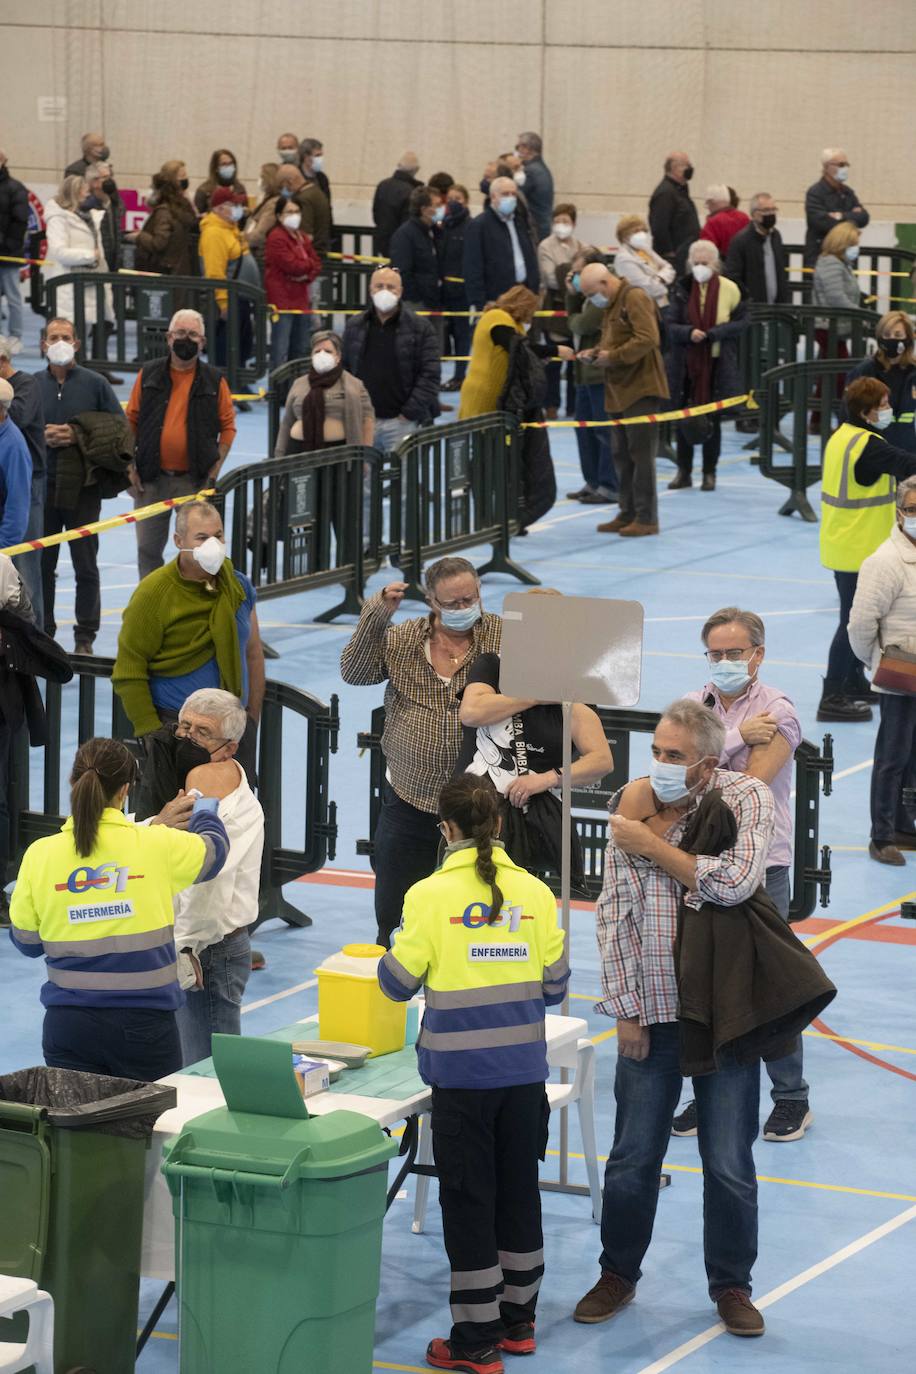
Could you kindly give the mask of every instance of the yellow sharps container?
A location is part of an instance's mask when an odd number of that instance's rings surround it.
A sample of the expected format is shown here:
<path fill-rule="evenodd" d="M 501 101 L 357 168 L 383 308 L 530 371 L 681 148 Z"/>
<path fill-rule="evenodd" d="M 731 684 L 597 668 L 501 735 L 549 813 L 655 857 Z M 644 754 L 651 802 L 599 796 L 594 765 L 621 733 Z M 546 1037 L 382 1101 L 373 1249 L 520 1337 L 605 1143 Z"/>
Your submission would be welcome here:
<path fill-rule="evenodd" d="M 319 1032 L 321 1040 L 335 1040 L 370 1046 L 373 1057 L 400 1050 L 405 1046 L 407 1003 L 394 1003 L 383 994 L 378 984 L 377 966 L 386 949 L 376 944 L 348 944 L 341 951 L 330 956 L 315 970 L 318 978 Z"/>

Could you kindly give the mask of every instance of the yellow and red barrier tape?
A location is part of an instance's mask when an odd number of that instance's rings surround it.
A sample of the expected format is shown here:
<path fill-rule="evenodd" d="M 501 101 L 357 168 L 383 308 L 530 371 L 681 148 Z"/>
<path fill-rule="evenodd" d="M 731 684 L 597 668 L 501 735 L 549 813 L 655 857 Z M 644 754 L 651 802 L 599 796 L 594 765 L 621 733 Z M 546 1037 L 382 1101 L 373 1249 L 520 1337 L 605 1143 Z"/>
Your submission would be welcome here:
<path fill-rule="evenodd" d="M 0 551 L 8 556 L 13 556 L 47 548 L 105 532 L 123 525 L 133 524 L 163 513 L 188 502 L 205 499 L 215 494 L 215 489 L 207 488 L 190 495 L 169 499 L 120 515 L 39 539 L 26 541 Z"/>
<path fill-rule="evenodd" d="M 653 424 L 705 415 L 744 404 L 749 410 L 757 410 L 757 406 L 752 393 L 745 394 L 698 406 L 632 417 L 594 421 L 576 420 L 560 420 L 522 423 L 521 428 L 579 428 L 628 426 L 638 424 Z"/>

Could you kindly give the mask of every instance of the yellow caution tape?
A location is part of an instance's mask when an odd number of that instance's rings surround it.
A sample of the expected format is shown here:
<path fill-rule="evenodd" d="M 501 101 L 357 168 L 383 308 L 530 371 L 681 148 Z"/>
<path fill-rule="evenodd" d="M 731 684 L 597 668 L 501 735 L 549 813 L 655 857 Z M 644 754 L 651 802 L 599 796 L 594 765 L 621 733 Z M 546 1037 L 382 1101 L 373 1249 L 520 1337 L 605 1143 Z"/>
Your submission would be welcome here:
<path fill-rule="evenodd" d="M 567 420 L 528 422 L 522 423 L 521 428 L 578 428 L 626 426 L 637 424 L 652 424 L 704 415 L 744 404 L 750 411 L 758 408 L 752 393 L 747 394 L 692 407 L 640 416 L 599 421 Z"/>
<path fill-rule="evenodd" d="M 191 501 L 202 500 L 215 494 L 215 489 L 203 489 L 195 494 L 165 500 L 146 507 L 137 508 L 131 513 L 112 517 L 40 539 L 28 541 L 0 550 L 4 555 L 13 556 L 47 548 L 109 531 L 120 526 L 139 522 Z"/>

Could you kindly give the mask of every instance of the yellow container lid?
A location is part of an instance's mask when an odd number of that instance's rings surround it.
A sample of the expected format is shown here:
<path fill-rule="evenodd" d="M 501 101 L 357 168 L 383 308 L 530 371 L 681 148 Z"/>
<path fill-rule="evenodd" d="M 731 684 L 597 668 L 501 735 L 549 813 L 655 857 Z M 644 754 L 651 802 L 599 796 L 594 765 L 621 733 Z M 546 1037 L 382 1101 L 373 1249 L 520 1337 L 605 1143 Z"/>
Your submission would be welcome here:
<path fill-rule="evenodd" d="M 354 943 L 344 946 L 342 950 L 327 957 L 315 971 L 319 975 L 326 974 L 368 979 L 376 982 L 378 962 L 385 953 L 384 947 L 376 944 L 364 944 Z"/>

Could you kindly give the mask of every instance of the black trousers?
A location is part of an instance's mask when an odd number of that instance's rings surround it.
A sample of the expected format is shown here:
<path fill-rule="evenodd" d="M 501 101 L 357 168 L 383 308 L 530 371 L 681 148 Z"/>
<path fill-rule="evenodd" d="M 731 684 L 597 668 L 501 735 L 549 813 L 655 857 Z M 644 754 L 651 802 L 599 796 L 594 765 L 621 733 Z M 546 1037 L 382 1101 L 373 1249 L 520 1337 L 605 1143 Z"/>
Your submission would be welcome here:
<path fill-rule="evenodd" d="M 712 427 L 708 437 L 701 445 L 702 451 L 702 469 L 704 474 L 715 474 L 721 450 L 721 424 L 717 415 L 710 416 Z M 693 468 L 694 445 L 684 434 L 682 425 L 676 425 L 676 459 L 678 468 L 685 473 L 691 473 Z"/>
<path fill-rule="evenodd" d="M 69 549 L 76 582 L 75 607 L 75 638 L 91 645 L 99 629 L 101 608 L 98 563 L 98 536 L 93 535 L 69 542 Z M 62 510 L 48 500 L 45 507 L 44 534 L 49 535 L 84 526 L 100 520 L 101 502 L 97 486 L 83 488 L 74 510 Z M 56 571 L 61 545 L 56 545 L 41 551 L 41 565 L 45 632 L 53 638 L 56 632 L 56 623 L 54 614 Z"/>
<path fill-rule="evenodd" d="M 140 1009 L 51 1006 L 46 1009 L 42 1037 L 43 1053 L 46 1065 L 150 1082 L 182 1068 L 181 1044 L 175 1015 L 173 1011 Z"/>
<path fill-rule="evenodd" d="M 904 806 L 901 797 L 902 788 L 916 784 L 916 696 L 882 694 L 880 701 L 880 723 L 876 740 L 871 783 L 871 838 L 877 846 L 893 843 L 895 832 L 913 833 L 916 809 Z"/>
<path fill-rule="evenodd" d="M 858 572 L 833 571 L 840 602 L 839 623 L 831 644 L 828 656 L 827 681 L 833 687 L 840 689 L 851 686 L 864 677 L 864 671 L 850 644 L 848 634 L 848 623 L 857 586 Z"/>
<path fill-rule="evenodd" d="M 379 944 L 388 947 L 393 933 L 400 924 L 405 894 L 413 884 L 429 876 L 436 869 L 441 839 L 437 815 L 419 810 L 400 798 L 386 781 L 383 785 L 383 803 L 380 817 L 373 839 L 374 844 L 373 867 L 376 875 L 375 906 Z"/>
<path fill-rule="evenodd" d="M 543 1082 L 497 1089 L 433 1089 L 431 1114 L 434 1158 L 438 1173 L 445 1245 L 451 1268 L 451 1343 L 454 1352 L 464 1356 L 494 1346 L 512 1325 L 533 1322 L 538 1293 L 544 1271 L 538 1162 L 546 1154 L 549 1108 Z"/>

